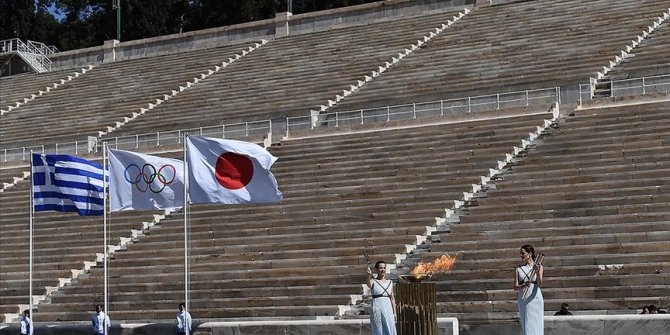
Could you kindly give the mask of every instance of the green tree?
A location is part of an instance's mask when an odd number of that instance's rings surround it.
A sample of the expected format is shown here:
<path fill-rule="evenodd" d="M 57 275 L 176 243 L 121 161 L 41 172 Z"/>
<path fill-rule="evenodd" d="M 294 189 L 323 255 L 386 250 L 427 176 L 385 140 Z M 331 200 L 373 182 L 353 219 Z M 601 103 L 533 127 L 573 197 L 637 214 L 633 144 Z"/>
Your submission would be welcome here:
<path fill-rule="evenodd" d="M 61 50 L 67 50 L 87 47 L 99 45 L 106 39 L 110 39 L 113 33 L 107 31 L 111 29 L 113 22 L 108 22 L 112 19 L 111 12 L 111 1 L 101 0 L 54 0 L 54 4 L 56 8 L 63 16 L 57 29 L 58 37 L 57 47 Z"/>
<path fill-rule="evenodd" d="M 100 45 L 106 40 L 117 39 L 116 29 L 117 16 L 116 9 L 112 9 L 112 0 L 53 0 L 64 17 L 59 26 L 59 35 L 62 36 L 59 45 L 66 49 L 80 48 Z M 123 41 L 159 36 L 178 32 L 182 26 L 182 20 L 188 9 L 189 0 L 121 0 L 121 37 Z"/>
<path fill-rule="evenodd" d="M 293 13 L 297 14 L 315 11 L 330 9 L 362 4 L 367 3 L 378 1 L 379 0 L 329 0 L 325 1 L 319 0 L 293 0 Z"/>
<path fill-rule="evenodd" d="M 127 0 L 122 5 L 122 39 L 128 40 L 159 36 L 168 34 L 177 33 L 183 28 L 183 21 L 185 18 L 189 4 L 187 0 Z"/>
<path fill-rule="evenodd" d="M 0 40 L 15 38 L 19 38 L 24 41 L 31 40 L 42 42 L 46 44 L 52 45 L 57 42 L 56 30 L 58 29 L 59 24 L 55 17 L 49 13 L 48 9 L 51 4 L 52 0 L 0 0 Z"/>
<path fill-rule="evenodd" d="M 193 0 L 189 9 L 188 30 L 195 30 L 235 24 L 257 20 L 272 18 L 283 6 L 277 0 L 247 0 L 243 1 L 229 0 Z"/>
<path fill-rule="evenodd" d="M 112 0 L 0 0 L 0 39 L 19 38 L 30 39 L 54 45 L 61 50 L 67 50 L 102 45 L 105 40 L 116 39 L 116 12 L 112 7 Z M 229 25 L 258 20 L 273 18 L 276 14 L 287 10 L 287 0 L 121 0 L 122 15 L 121 36 L 124 41 Z M 293 10 L 295 14 L 372 2 L 374 0 L 293 0 Z M 52 15 L 54 11 L 58 14 L 59 21 Z"/>
<path fill-rule="evenodd" d="M 35 4 L 33 0 L 0 0 L 0 39 L 20 38 L 25 39 L 29 38 L 31 29 L 35 21 Z"/>
<path fill-rule="evenodd" d="M 45 9 L 38 9 L 35 14 L 35 20 L 31 30 L 29 39 L 47 44 L 48 45 L 57 45 L 59 40 L 57 33 L 59 27 L 59 23 L 54 16 Z"/>

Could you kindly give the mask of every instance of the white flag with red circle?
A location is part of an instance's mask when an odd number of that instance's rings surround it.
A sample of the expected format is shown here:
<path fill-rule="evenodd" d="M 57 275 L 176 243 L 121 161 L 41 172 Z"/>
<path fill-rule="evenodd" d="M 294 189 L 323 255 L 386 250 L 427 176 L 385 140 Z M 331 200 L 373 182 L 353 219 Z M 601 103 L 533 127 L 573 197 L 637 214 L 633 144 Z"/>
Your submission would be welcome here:
<path fill-rule="evenodd" d="M 135 210 L 153 210 L 183 207 L 184 203 L 184 189 L 183 162 L 179 160 L 160 157 L 127 151 L 109 149 L 110 188 L 110 211 Z"/>
<path fill-rule="evenodd" d="M 264 203 L 273 203 L 281 201 L 283 197 L 278 188 L 275 177 L 269 170 L 277 159 L 266 150 L 257 144 L 242 141 L 188 136 L 186 142 L 186 155 L 189 173 L 189 187 L 188 192 L 191 203 L 197 204 L 208 203 L 237 204 Z"/>

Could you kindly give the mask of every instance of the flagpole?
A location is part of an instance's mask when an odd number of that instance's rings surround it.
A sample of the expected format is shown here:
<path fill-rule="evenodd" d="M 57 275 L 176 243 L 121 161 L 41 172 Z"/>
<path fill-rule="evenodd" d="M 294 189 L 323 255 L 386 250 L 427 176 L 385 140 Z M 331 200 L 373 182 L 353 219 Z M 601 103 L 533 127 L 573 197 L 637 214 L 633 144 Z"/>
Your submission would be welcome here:
<path fill-rule="evenodd" d="M 107 330 L 106 319 L 108 315 L 108 264 L 107 229 L 107 175 L 106 171 L 107 167 L 107 152 L 108 148 L 106 142 L 103 142 L 103 160 L 102 164 L 103 168 L 103 230 L 104 236 L 103 240 L 104 250 L 104 260 L 103 258 L 104 266 L 104 308 L 105 318 L 103 318 L 103 334 L 107 335 Z"/>
<path fill-rule="evenodd" d="M 33 268 L 34 248 L 33 244 L 34 208 L 34 182 L 33 159 L 33 152 L 31 149 L 30 154 L 30 167 L 31 171 L 30 178 L 30 197 L 29 204 L 30 208 L 29 215 L 29 308 L 31 321 L 31 325 L 34 321 L 33 310 Z M 45 170 L 45 178 L 50 178 L 49 173 Z"/>
<path fill-rule="evenodd" d="M 188 172 L 187 151 L 187 147 L 186 142 L 188 137 L 188 133 L 184 133 L 183 145 L 184 179 L 184 224 L 184 284 L 185 310 L 188 311 L 189 309 L 189 302 L 188 298 L 189 294 L 188 261 L 188 220 L 187 222 L 188 214 L 187 215 L 189 203 L 188 198 Z"/>

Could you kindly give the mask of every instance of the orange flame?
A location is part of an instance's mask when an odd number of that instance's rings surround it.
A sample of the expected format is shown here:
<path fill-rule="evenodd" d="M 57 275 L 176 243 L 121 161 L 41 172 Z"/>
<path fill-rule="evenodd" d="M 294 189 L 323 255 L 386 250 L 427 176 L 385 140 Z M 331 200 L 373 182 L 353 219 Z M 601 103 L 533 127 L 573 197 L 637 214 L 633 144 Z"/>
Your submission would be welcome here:
<path fill-rule="evenodd" d="M 448 272 L 450 270 L 455 266 L 457 256 L 450 256 L 445 254 L 441 256 L 431 263 L 425 263 L 421 262 L 416 265 L 411 272 L 416 275 L 417 274 L 431 274 Z"/>

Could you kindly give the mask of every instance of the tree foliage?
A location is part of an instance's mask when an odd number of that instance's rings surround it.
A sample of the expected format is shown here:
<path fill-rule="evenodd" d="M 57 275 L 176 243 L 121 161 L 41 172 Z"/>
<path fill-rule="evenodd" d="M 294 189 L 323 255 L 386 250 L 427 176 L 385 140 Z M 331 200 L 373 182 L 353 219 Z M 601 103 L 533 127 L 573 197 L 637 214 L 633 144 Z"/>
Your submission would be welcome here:
<path fill-rule="evenodd" d="M 372 2 L 374 1 L 358 0 L 332 0 L 328 1 L 314 0 L 293 0 L 293 11 L 295 14 L 336 8 L 355 5 Z"/>
<path fill-rule="evenodd" d="M 116 38 L 117 10 L 112 8 L 112 0 L 0 0 L 0 40 L 19 37 L 23 40 L 33 40 L 56 46 L 60 51 L 101 45 L 104 41 Z M 121 0 L 121 36 L 124 41 L 235 24 L 252 21 L 273 18 L 277 12 L 287 11 L 287 0 Z M 293 0 L 293 10 L 295 14 L 372 2 L 374 0 Z"/>
<path fill-rule="evenodd" d="M 0 0 L 0 40 L 12 38 L 16 38 L 38 40 L 48 40 L 53 38 L 54 32 L 58 25 L 57 21 L 48 11 L 49 0 Z"/>

